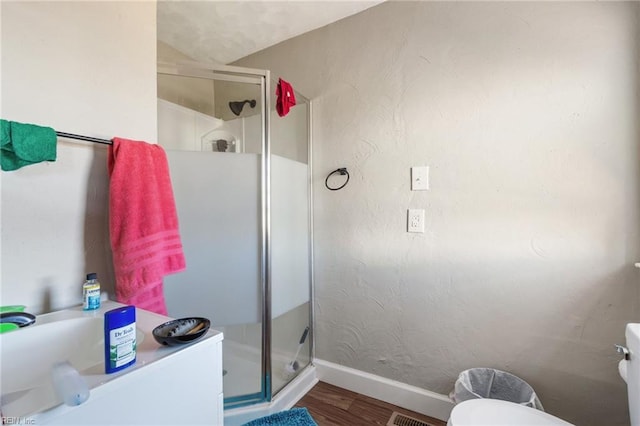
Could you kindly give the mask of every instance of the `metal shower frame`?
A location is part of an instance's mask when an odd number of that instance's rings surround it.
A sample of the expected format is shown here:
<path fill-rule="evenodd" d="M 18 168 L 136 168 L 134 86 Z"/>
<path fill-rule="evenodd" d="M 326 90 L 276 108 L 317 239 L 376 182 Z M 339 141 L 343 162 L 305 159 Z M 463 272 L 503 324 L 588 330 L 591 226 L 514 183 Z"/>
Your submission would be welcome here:
<path fill-rule="evenodd" d="M 225 409 L 272 401 L 272 381 L 271 302 L 271 218 L 270 214 L 271 208 L 271 156 L 270 123 L 271 86 L 270 71 L 232 66 L 186 61 L 175 63 L 157 62 L 157 74 L 220 80 L 244 83 L 259 84 L 261 92 L 262 140 L 261 176 L 261 223 L 260 274 L 262 298 L 261 389 L 259 393 L 237 396 L 225 401 Z M 309 191 L 308 204 L 309 214 L 308 218 L 309 232 L 309 302 L 310 348 L 310 362 L 307 367 L 312 366 L 315 358 L 314 289 L 313 250 L 313 196 L 312 173 L 312 105 L 310 100 L 296 91 L 296 98 L 307 102 L 308 144 L 308 185 Z"/>

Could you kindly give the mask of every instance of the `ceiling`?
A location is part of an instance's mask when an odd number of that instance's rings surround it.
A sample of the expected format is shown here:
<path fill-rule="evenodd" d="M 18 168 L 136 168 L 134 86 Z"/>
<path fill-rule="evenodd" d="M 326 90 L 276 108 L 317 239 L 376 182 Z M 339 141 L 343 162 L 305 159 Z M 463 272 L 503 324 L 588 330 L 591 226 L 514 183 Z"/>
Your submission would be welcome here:
<path fill-rule="evenodd" d="M 158 39 L 177 49 L 197 61 L 227 64 L 288 39 L 339 20 L 380 3 L 384 0 L 338 1 L 327 0 L 305 1 L 221 1 L 216 0 L 200 1 L 174 1 L 160 0 L 157 4 L 157 17 Z"/>

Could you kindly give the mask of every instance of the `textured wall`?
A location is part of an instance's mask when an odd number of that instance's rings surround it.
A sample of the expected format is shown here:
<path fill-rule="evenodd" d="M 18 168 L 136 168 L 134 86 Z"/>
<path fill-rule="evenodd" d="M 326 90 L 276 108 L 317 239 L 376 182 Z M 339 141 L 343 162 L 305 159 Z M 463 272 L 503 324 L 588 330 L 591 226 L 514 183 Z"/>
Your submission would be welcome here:
<path fill-rule="evenodd" d="M 226 64 L 278 42 L 342 18 L 361 11 L 378 3 L 383 0 L 342 0 L 331 7 L 322 7 L 323 0 L 307 1 L 253 1 L 249 2 L 229 1 L 188 1 L 184 2 L 162 1 L 158 3 L 158 38 L 164 42 L 174 46 L 183 52 L 202 61 Z"/>
<path fill-rule="evenodd" d="M 1 81 L 2 85 L 1 118 L 48 126 L 60 131 L 104 138 L 117 136 L 152 141 L 156 140 L 156 27 L 155 2 L 1 2 L 2 38 Z M 14 172 L 1 172 L 1 220 L 1 304 L 25 304 L 32 313 L 80 303 L 82 283 L 87 272 L 97 271 L 105 290 L 112 289 L 113 280 L 108 235 L 108 185 L 106 161 L 107 146 L 59 139 L 57 162 L 33 165 Z"/>
<path fill-rule="evenodd" d="M 613 343 L 624 341 L 624 323 L 640 320 L 640 278 L 632 263 L 640 259 L 638 223 L 640 209 L 639 142 L 638 3 L 526 3 L 390 2 L 240 60 L 238 65 L 271 69 L 273 77 L 283 77 L 314 101 L 315 242 L 317 357 L 435 391 L 448 394 L 459 371 L 479 365 L 509 370 L 533 384 L 548 411 L 580 425 L 628 425 L 626 389 L 619 377 Z M 327 173 L 339 166 L 349 167 L 352 182 L 342 191 L 328 192 L 322 184 Z M 410 166 L 431 166 L 431 191 L 410 192 Z M 426 209 L 426 233 L 406 234 L 406 211 L 409 207 Z"/>

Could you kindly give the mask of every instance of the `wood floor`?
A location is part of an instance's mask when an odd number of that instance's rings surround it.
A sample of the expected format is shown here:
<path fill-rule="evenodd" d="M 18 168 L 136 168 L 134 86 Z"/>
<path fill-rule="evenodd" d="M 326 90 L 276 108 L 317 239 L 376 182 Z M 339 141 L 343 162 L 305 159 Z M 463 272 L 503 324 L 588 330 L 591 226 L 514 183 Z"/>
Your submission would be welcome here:
<path fill-rule="evenodd" d="M 446 422 L 403 409 L 394 405 L 334 386 L 323 382 L 320 382 L 295 405 L 299 407 L 306 407 L 311 415 L 319 426 L 353 426 L 386 425 L 394 410 L 408 416 L 421 420 L 435 426 L 446 426 Z"/>

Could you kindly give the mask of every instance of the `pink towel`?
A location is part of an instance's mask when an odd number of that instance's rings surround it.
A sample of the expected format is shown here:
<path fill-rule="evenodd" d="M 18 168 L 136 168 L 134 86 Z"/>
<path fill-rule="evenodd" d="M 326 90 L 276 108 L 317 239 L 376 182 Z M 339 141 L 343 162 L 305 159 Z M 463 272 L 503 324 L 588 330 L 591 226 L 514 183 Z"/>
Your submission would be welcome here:
<path fill-rule="evenodd" d="M 113 138 L 113 145 L 109 147 L 108 166 L 110 177 L 110 235 L 116 281 L 116 297 L 119 302 L 135 305 L 139 308 L 166 315 L 167 311 L 163 291 L 163 276 L 184 270 L 186 266 L 179 231 L 177 215 L 166 155 L 162 147 L 158 145 L 118 138 Z"/>

